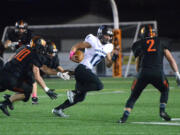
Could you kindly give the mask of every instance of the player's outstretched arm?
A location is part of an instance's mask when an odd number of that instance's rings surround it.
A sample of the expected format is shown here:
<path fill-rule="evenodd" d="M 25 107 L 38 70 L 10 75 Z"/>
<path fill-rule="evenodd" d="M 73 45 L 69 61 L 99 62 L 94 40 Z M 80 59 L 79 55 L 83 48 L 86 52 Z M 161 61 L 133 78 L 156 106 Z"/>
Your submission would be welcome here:
<path fill-rule="evenodd" d="M 47 87 L 43 79 L 40 74 L 40 70 L 37 66 L 33 65 L 33 74 L 34 72 L 35 79 L 40 86 L 41 86 L 48 96 L 52 99 L 56 99 L 57 98 L 57 94 L 54 92 L 55 91 Z"/>
<path fill-rule="evenodd" d="M 62 71 L 58 72 L 56 69 L 52 69 L 48 67 L 45 65 L 43 65 L 40 69 L 45 73 L 49 75 L 56 75 L 61 78 L 65 80 L 69 80 L 70 79 L 70 75 L 66 72 L 60 72 Z M 64 71 L 64 69 L 60 69 L 63 71 Z"/>
<path fill-rule="evenodd" d="M 171 53 L 168 49 L 165 49 L 164 52 L 165 56 L 167 59 L 171 67 L 175 73 L 176 77 L 177 84 L 180 85 L 180 76 L 177 64 Z"/>

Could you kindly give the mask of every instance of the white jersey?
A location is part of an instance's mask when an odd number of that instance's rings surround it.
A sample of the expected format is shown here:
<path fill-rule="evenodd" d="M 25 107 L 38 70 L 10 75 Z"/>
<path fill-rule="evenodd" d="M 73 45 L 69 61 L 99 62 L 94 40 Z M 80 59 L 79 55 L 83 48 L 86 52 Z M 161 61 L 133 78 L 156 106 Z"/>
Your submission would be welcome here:
<path fill-rule="evenodd" d="M 108 53 L 112 52 L 113 48 L 113 45 L 110 43 L 103 45 L 97 37 L 91 34 L 90 34 L 86 36 L 85 41 L 86 42 L 88 42 L 91 46 L 91 48 L 85 48 L 84 57 L 84 59 L 79 63 L 84 65 L 88 68 L 91 69 L 97 65 L 103 58 L 105 58 Z"/>

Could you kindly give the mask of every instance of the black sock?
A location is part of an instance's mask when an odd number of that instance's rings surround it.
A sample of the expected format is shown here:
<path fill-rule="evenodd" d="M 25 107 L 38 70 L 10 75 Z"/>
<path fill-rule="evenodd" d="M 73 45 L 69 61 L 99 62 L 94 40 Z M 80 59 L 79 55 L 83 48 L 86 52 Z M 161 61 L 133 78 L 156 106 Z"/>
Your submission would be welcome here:
<path fill-rule="evenodd" d="M 7 99 L 3 101 L 3 104 L 8 105 L 12 105 L 12 102 L 8 99 Z"/>
<path fill-rule="evenodd" d="M 130 113 L 129 111 L 125 110 L 121 119 L 121 120 L 125 122 L 127 119 Z"/>
<path fill-rule="evenodd" d="M 160 103 L 160 113 L 162 112 L 166 112 L 165 111 L 166 104 L 162 103 Z"/>
<path fill-rule="evenodd" d="M 55 109 L 59 109 L 57 110 L 62 109 L 63 109 L 63 110 L 75 104 L 76 103 L 70 103 L 68 99 L 64 102 L 64 103 L 56 107 Z"/>

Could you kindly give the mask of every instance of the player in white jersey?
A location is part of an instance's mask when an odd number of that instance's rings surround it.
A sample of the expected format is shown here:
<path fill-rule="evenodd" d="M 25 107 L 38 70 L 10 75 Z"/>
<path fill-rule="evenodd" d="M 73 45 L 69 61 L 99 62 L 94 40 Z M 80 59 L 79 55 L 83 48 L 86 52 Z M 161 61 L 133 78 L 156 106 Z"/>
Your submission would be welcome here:
<path fill-rule="evenodd" d="M 117 60 L 114 58 L 117 58 L 117 54 L 112 54 L 113 48 L 113 44 L 111 43 L 113 35 L 112 29 L 105 25 L 103 25 L 98 28 L 97 37 L 91 34 L 87 35 L 85 39 L 85 41 L 75 44 L 71 49 L 70 54 L 70 58 L 72 61 L 77 62 L 77 60 L 74 54 L 79 49 L 85 49 L 84 56 L 84 58 L 76 68 L 75 71 L 75 78 L 76 82 L 75 86 L 75 90 L 69 90 L 67 93 L 68 99 L 62 104 L 61 104 L 53 109 L 52 112 L 56 115 L 60 117 L 66 117 L 68 116 L 63 113 L 63 110 L 73 105 L 83 101 L 85 98 L 87 92 L 90 91 L 98 91 L 103 89 L 103 85 L 97 75 L 92 72 L 93 67 L 95 67 L 99 62 L 105 58 L 106 58 L 106 63 L 107 67 L 111 67 L 112 64 L 114 60 Z"/>

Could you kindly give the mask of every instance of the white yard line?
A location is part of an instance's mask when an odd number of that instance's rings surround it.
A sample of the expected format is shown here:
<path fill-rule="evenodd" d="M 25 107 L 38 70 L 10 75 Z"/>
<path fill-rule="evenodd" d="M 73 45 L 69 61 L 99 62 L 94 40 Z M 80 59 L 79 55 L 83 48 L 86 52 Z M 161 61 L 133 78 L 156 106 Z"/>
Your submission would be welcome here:
<path fill-rule="evenodd" d="M 124 91 L 114 91 L 110 92 L 98 92 L 88 93 L 88 95 L 102 95 L 111 94 L 124 93 Z M 49 97 L 45 95 L 41 95 L 37 97 L 44 98 Z M 58 94 L 58 96 L 66 96 L 66 94 Z"/>
<path fill-rule="evenodd" d="M 180 121 L 180 118 L 173 118 L 170 120 L 175 121 Z"/>
<path fill-rule="evenodd" d="M 180 126 L 180 123 L 178 122 L 132 122 L 130 123 L 137 124 L 141 124 L 145 125 L 143 124 L 148 125 L 162 125 L 175 126 Z M 180 120 L 180 118 L 173 118 L 176 119 Z"/>

